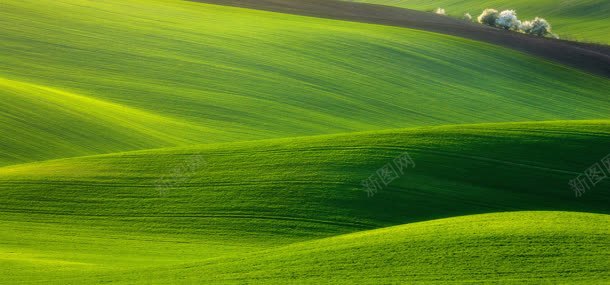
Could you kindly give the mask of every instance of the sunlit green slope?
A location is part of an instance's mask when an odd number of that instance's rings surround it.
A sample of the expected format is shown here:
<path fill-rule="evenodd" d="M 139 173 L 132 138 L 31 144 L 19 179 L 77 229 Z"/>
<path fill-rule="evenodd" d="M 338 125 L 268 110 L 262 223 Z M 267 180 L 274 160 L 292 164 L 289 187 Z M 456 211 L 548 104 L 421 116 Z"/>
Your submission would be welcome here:
<path fill-rule="evenodd" d="M 289 244 L 407 223 L 462 215 L 523 210 L 549 210 L 609 213 L 610 194 L 606 190 L 610 182 L 604 180 L 577 200 L 567 182 L 608 154 L 607 143 L 610 137 L 610 121 L 560 122 L 453 126 L 196 146 L 185 148 L 152 150 L 68 159 L 11 166 L 0 168 L 0 206 L 2 270 L 10 270 L 14 280 L 59 280 L 63 278 L 79 278 L 112 272 L 119 278 L 123 270 L 139 270 L 145 267 L 200 261 L 223 256 L 268 249 Z M 370 198 L 362 189 L 360 182 L 407 150 L 416 164 Z M 575 276 L 591 275 L 579 269 Z"/>
<path fill-rule="evenodd" d="M 437 220 L 363 232 L 291 245 L 270 250 L 215 259 L 199 263 L 118 274 L 112 273 L 91 279 L 92 281 L 111 280 L 121 283 L 150 282 L 191 284 L 196 283 L 242 284 L 249 283 L 282 284 L 290 283 L 307 284 L 331 283 L 336 284 L 450 284 L 470 282 L 523 284 L 542 283 L 598 284 L 610 282 L 610 237 L 608 230 L 610 223 L 610 215 L 561 212 L 518 212 L 478 215 Z"/>
<path fill-rule="evenodd" d="M 2 96 L 0 103 L 1 116 L 0 129 L 3 136 L 0 140 L 0 165 L 15 161 L 44 160 L 55 157 L 85 155 L 103 152 L 113 152 L 123 149 L 135 149 L 182 145 L 189 143 L 210 141 L 209 136 L 217 131 L 194 125 L 184 121 L 175 120 L 125 106 L 51 88 L 22 82 L 8 80 L 0 78 L 0 92 Z"/>
<path fill-rule="evenodd" d="M 505 49 L 464 39 L 406 29 L 295 16 L 172 0 L 94 1 L 80 0 L 58 1 L 9 1 L 3 2 L 0 12 L 0 98 L 2 109 L 0 116 L 0 145 L 8 152 L 0 154 L 0 165 L 55 158 L 202 142 L 218 142 L 445 124 L 566 119 L 608 119 L 610 81 Z"/>
<path fill-rule="evenodd" d="M 349 1 L 363 2 L 430 11 L 440 7 L 445 9 L 449 15 L 461 17 L 465 13 L 469 13 L 476 18 L 485 8 L 506 9 L 516 9 L 520 18 L 527 20 L 537 16 L 545 18 L 550 21 L 554 30 L 560 37 L 601 43 L 610 44 L 610 9 L 610 1 L 604 0 L 580 0 L 576 1 L 570 0 L 488 0 L 412 0 L 351 0 Z"/>
<path fill-rule="evenodd" d="M 365 283 L 422 282 L 461 280 L 535 282 L 535 278 L 570 283 L 608 280 L 608 179 L 576 199 L 567 182 L 609 153 L 610 125 L 608 118 L 610 81 L 509 50 L 469 40 L 413 30 L 278 14 L 172 0 L 89 1 L 7 0 L 0 7 L 0 283 L 138 283 L 283 282 L 360 281 Z M 416 164 L 370 198 L 362 189 L 361 182 L 407 150 Z M 516 123 L 440 126 L 433 125 L 516 121 Z M 436 219 L 496 212 L 504 213 L 430 221 Z M 524 122 L 562 119 L 583 121 Z M 515 213 L 508 211 L 561 211 Z"/>

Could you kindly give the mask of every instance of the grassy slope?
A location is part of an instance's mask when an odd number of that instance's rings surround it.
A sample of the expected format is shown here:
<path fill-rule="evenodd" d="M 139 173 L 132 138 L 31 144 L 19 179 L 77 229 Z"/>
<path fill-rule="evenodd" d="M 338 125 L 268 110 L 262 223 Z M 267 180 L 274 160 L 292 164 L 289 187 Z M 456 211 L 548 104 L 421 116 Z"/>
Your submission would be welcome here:
<path fill-rule="evenodd" d="M 451 216 L 518 210 L 552 210 L 608 213 L 609 193 L 601 191 L 610 185 L 605 181 L 579 199 L 574 198 L 566 182 L 608 153 L 607 142 L 610 136 L 610 121 L 582 121 L 525 124 L 476 125 L 388 131 L 350 135 L 339 135 L 198 146 L 189 148 L 153 150 L 34 163 L 0 168 L 0 216 L 3 225 L 1 257 L 4 270 L 10 270 L 14 280 L 37 280 L 100 274 L 119 271 L 108 279 L 121 278 L 122 270 L 195 261 L 264 249 L 359 231 Z M 359 182 L 406 149 L 418 165 L 373 197 L 368 198 L 359 186 Z M 192 159 L 193 155 L 202 156 L 201 166 L 179 175 L 179 184 L 167 189 L 154 189 L 160 177 Z M 571 249 L 565 254 L 579 260 L 575 263 L 587 262 L 586 258 L 577 256 Z M 588 274 L 580 268 L 574 275 Z M 310 259 L 294 261 L 306 264 Z"/>
<path fill-rule="evenodd" d="M 92 281 L 113 280 L 123 283 L 141 282 L 180 283 L 188 284 L 206 282 L 243 284 L 248 283 L 285 284 L 289 282 L 315 284 L 325 283 L 344 284 L 418 283 L 423 284 L 460 282 L 495 283 L 542 283 L 597 284 L 610 281 L 610 238 L 607 231 L 610 226 L 610 216 L 593 214 L 560 212 L 519 212 L 479 215 L 438 220 L 380 229 L 296 244 L 266 251 L 215 259 L 201 263 L 131 272 L 132 274 L 114 274 L 91 278 Z"/>
<path fill-rule="evenodd" d="M 530 19 L 538 16 L 548 19 L 552 25 L 554 32 L 565 38 L 589 41 L 606 44 L 610 44 L 610 20 L 607 16 L 610 12 L 610 1 L 604 0 L 581 0 L 577 1 L 567 0 L 509 0 L 437 0 L 433 1 L 425 0 L 354 0 L 360 2 L 388 5 L 428 11 L 441 7 L 445 9 L 448 14 L 461 17 L 465 13 L 469 13 L 475 17 L 479 15 L 484 8 L 507 9 L 515 9 L 521 19 Z"/>
<path fill-rule="evenodd" d="M 0 141 L 0 147 L 3 151 L 0 155 L 0 165 L 13 161 L 44 160 L 59 156 L 89 155 L 101 152 L 112 152 L 123 149 L 157 148 L 167 146 L 184 145 L 190 143 L 206 141 L 202 133 L 210 134 L 216 131 L 181 121 L 163 117 L 136 109 L 95 99 L 89 97 L 41 86 L 8 80 L 0 78 L 2 120 L 0 126 L 4 136 Z"/>
<path fill-rule="evenodd" d="M 402 277 L 396 270 L 416 271 L 424 279 L 432 278 L 424 266 L 404 264 L 425 250 L 433 257 L 459 251 L 458 261 L 490 252 L 474 247 L 482 241 L 475 238 L 465 252 L 451 246 L 473 236 L 457 219 L 439 247 L 406 249 L 397 239 L 411 228 L 389 229 L 391 238 L 378 231 L 327 240 L 318 239 L 382 227 L 459 215 L 520 210 L 584 211 L 607 214 L 610 196 L 604 191 L 607 181 L 575 201 L 566 181 L 608 153 L 609 121 L 592 121 L 459 126 L 247 142 L 128 152 L 0 167 L 0 281 L 71 282 L 144 281 L 156 272 L 170 284 L 188 278 L 234 279 L 237 270 L 261 268 L 243 276 L 258 277 L 274 270 L 266 266 L 282 264 L 291 272 L 275 272 L 277 277 L 293 276 L 301 281 L 315 281 L 315 274 L 342 271 L 356 279 L 366 274 L 374 281 L 385 273 Z M 205 142 L 216 142 L 440 124 L 561 119 L 607 119 L 609 81 L 504 49 L 467 40 L 411 30 L 308 18 L 175 1 L 9 1 L 0 8 L 0 123 L 0 165 L 71 156 Z M 608 237 L 598 236 L 608 216 L 528 213 L 547 220 L 548 232 L 508 238 L 504 232 L 485 231 L 503 242 L 513 240 L 510 252 L 527 251 L 532 240 L 538 245 L 549 241 L 547 234 L 564 243 L 594 233 L 596 238 L 579 247 L 593 253 Z M 607 265 L 600 256 L 584 257 L 571 246 L 562 246 L 566 251 L 556 258 L 555 273 L 545 273 L 549 278 L 564 277 L 571 281 L 608 279 L 594 271 Z M 370 199 L 359 187 L 360 181 L 404 150 L 409 150 L 418 166 Z M 360 257 L 375 264 L 387 261 L 390 266 L 378 272 L 322 266 L 315 272 L 288 266 L 312 266 L 312 262 L 333 260 L 342 265 Z M 178 185 L 156 190 L 160 177 L 167 177 L 198 155 L 204 160 L 198 168 L 177 175 Z M 387 241 L 389 248 L 374 243 L 370 250 L 334 252 L 339 244 L 354 248 L 364 247 L 368 235 Z M 483 228 L 510 224 L 515 215 L 476 218 Z M 568 231 L 555 223 L 564 217 L 572 221 L 588 221 Z M 370 259 L 372 254 L 403 251 L 406 258 Z M 457 277 L 472 273 L 448 259 L 446 265 Z M 480 265 L 481 279 L 494 277 L 484 260 Z M 577 269 L 565 274 L 563 263 L 573 257 Z M 507 278 L 532 276 L 528 266 Z M 420 226 L 412 225 L 423 232 L 428 244 L 436 238 Z M 540 261 L 512 256 L 517 263 Z M 150 266 L 170 266 L 170 273 Z M 321 253 L 313 248 L 330 249 Z"/>
<path fill-rule="evenodd" d="M 46 159 L 199 142 L 217 142 L 444 124 L 563 119 L 605 119 L 610 105 L 605 90 L 610 89 L 610 81 L 542 61 L 513 51 L 462 39 L 412 30 L 294 16 L 177 1 L 85 1 L 11 1 L 4 1 L 0 14 L 0 41 L 0 96 L 3 107 L 0 145 L 11 151 L 0 155 L 0 165 Z M 107 104 L 96 104 L 77 109 L 79 101 L 68 95 L 59 107 L 50 102 L 59 94 L 76 94 L 114 105 L 115 110 L 106 110 Z M 126 126 L 125 118 L 135 119 L 139 125 Z M 138 119 L 134 109 L 149 115 Z M 115 114 L 113 118 L 103 117 L 108 112 Z M 167 135 L 158 134 L 159 130 L 167 131 Z"/>

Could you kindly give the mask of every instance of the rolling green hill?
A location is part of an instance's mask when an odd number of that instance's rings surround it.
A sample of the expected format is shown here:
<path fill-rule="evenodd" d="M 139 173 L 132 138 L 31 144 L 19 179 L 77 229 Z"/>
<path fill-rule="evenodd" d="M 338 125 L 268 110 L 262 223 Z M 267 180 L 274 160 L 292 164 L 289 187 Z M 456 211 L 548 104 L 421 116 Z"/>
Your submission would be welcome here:
<path fill-rule="evenodd" d="M 0 164 L 13 161 L 44 160 L 53 157 L 87 155 L 103 152 L 113 152 L 119 149 L 135 149 L 182 145 L 195 142 L 204 142 L 205 138 L 202 133 L 211 134 L 218 133 L 213 130 L 191 124 L 187 122 L 164 117 L 115 103 L 111 103 L 85 96 L 37 85 L 3 79 L 0 78 L 0 92 L 2 96 L 0 107 L 3 111 L 0 129 L 5 136 L 0 140 L 3 151 L 0 157 Z"/>
<path fill-rule="evenodd" d="M 438 0 L 434 1 L 424 0 L 348 0 L 351 1 L 394 6 L 429 11 L 440 7 L 444 8 L 449 15 L 460 17 L 465 13 L 470 13 L 475 19 L 485 8 L 506 9 L 515 9 L 521 19 L 530 19 L 537 16 L 547 19 L 552 25 L 554 32 L 559 34 L 560 38 L 589 41 L 599 43 L 610 44 L 610 20 L 607 16 L 610 12 L 610 1 L 604 0 L 582 0 L 578 1 L 564 0 L 538 0 L 534 1 L 528 0 L 493 0 L 489 1 L 477 0 Z"/>
<path fill-rule="evenodd" d="M 119 283 L 142 282 L 180 282 L 184 284 L 205 282 L 238 284 L 249 283 L 284 284 L 288 282 L 314 284 L 326 283 L 341 284 L 376 284 L 385 283 L 438 284 L 473 282 L 478 283 L 551 283 L 594 284 L 610 279 L 609 269 L 610 245 L 607 230 L 610 225 L 610 219 L 608 215 L 561 212 L 518 212 L 470 216 L 438 220 L 368 231 L 309 242 L 300 243 L 265 251 L 216 259 L 179 267 L 164 267 L 151 270 L 132 272 L 119 277 Z M 114 278 L 115 274 L 92 279 L 96 281 Z"/>
<path fill-rule="evenodd" d="M 587 283 L 610 282 L 609 267 L 610 178 L 605 180 L 576 199 L 567 182 L 607 155 L 610 138 L 610 80 L 494 45 L 416 30 L 281 14 L 174 0 L 63 0 L 10 0 L 0 3 L 0 247 L 0 284 L 181 283 L 351 283 L 520 282 Z M 370 198 L 360 183 L 407 151 L 415 163 Z"/>
<path fill-rule="evenodd" d="M 610 80 L 586 74 L 510 50 L 459 38 L 405 29 L 319 19 L 178 1 L 12 1 L 4 2 L 1 12 L 0 51 L 1 104 L 3 108 L 0 145 L 9 151 L 0 155 L 0 165 L 65 157 L 208 142 L 219 142 L 446 124 L 541 120 L 606 118 L 610 105 L 605 91 L 610 89 Z"/>
<path fill-rule="evenodd" d="M 608 214 L 608 180 L 576 200 L 566 182 L 607 154 L 607 143 L 610 133 L 610 121 L 560 122 L 453 126 L 195 146 L 186 148 L 151 150 L 32 163 L 0 168 L 0 217 L 5 228 L 2 234 L 2 261 L 16 280 L 41 280 L 103 275 L 112 280 L 139 276 L 122 270 L 144 270 L 151 266 L 167 266 L 207 260 L 262 250 L 344 234 L 420 221 L 456 216 L 496 212 L 532 210 L 590 212 Z M 371 198 L 361 189 L 360 182 L 404 151 L 408 151 L 417 165 Z M 586 273 L 579 264 L 586 260 L 577 261 L 575 277 Z M 199 279 L 203 273 L 193 271 L 186 277 Z M 579 257 L 569 250 L 562 259 Z M 165 188 L 158 188 L 167 181 L 178 181 Z M 244 259 L 244 268 L 257 261 Z M 199 162 L 194 167 L 191 162 L 195 156 Z M 608 243 L 608 235 L 598 238 Z M 519 278 L 531 278 L 529 272 Z M 307 274 L 302 281 L 312 281 Z"/>

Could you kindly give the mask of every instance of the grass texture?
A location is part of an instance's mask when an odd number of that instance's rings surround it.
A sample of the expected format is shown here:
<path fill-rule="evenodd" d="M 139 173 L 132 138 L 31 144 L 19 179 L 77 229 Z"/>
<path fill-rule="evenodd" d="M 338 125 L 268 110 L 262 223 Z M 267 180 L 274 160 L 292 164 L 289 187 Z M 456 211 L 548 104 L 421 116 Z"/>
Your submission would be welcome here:
<path fill-rule="evenodd" d="M 0 283 L 88 284 L 95 283 L 145 284 L 250 283 L 374 283 L 513 282 L 592 283 L 609 282 L 609 180 L 605 180 L 576 199 L 567 182 L 609 154 L 610 122 L 609 80 L 500 47 L 444 35 L 399 28 L 312 18 L 171 0 L 109 0 L 7 1 L 0 3 L 0 215 Z M 361 183 L 406 150 L 416 163 L 370 198 L 362 189 Z"/>
<path fill-rule="evenodd" d="M 607 98 L 610 81 L 509 50 L 468 40 L 413 30 L 311 18 L 178 1 L 12 1 L 4 2 L 0 14 L 3 28 L 0 32 L 0 94 L 2 102 L 0 146 L 10 151 L 0 153 L 0 165 L 65 157 L 198 143 L 221 142 L 447 124 L 569 119 L 606 119 L 610 103 Z"/>
<path fill-rule="evenodd" d="M 182 277 L 192 281 L 257 277 L 280 281 L 286 272 L 294 272 L 296 281 L 316 283 L 310 268 L 288 263 L 284 269 L 274 268 L 263 260 L 279 258 L 275 262 L 285 262 L 282 256 L 290 252 L 292 245 L 307 242 L 302 249 L 308 258 L 292 260 L 296 263 L 314 262 L 316 254 L 306 254 L 322 239 L 404 224 L 458 216 L 515 211 L 559 211 L 600 213 L 599 218 L 608 222 L 609 182 L 605 180 L 577 200 L 566 183 L 608 153 L 607 142 L 610 135 L 610 121 L 562 122 L 455 126 L 206 145 L 179 148 L 151 150 L 32 163 L 0 168 L 0 191 L 4 198 L 0 204 L 3 232 L 3 267 L 10 271 L 14 281 L 46 281 L 59 283 L 101 275 L 105 279 L 130 283 L 137 276 L 156 279 L 157 267 L 168 267 L 183 273 L 163 276 L 179 283 Z M 599 271 L 599 266 L 607 266 L 607 250 L 597 256 L 581 255 L 568 245 L 564 256 L 558 258 L 558 267 L 541 268 L 528 263 L 530 256 L 541 263 L 542 256 L 532 257 L 526 239 L 542 244 L 558 235 L 556 248 L 578 238 L 562 232 L 563 221 L 541 216 L 555 230 L 535 236 L 521 236 L 510 251 L 517 255 L 496 271 L 497 275 L 512 268 L 513 273 L 496 278 L 518 278 L 534 282 L 536 274 L 548 274 L 549 278 L 560 278 L 569 258 L 574 259 L 572 272 L 565 276 L 592 281 L 608 280 L 607 272 Z M 417 164 L 371 198 L 363 191 L 360 182 L 406 150 Z M 493 278 L 492 268 L 482 260 L 480 277 L 459 264 L 457 259 L 448 259 L 444 266 L 453 267 L 450 278 Z M 590 247 L 607 245 L 609 236 L 599 233 L 605 226 L 590 222 L 576 227 L 573 231 L 584 227 L 582 234 L 597 233 L 586 242 Z M 390 274 L 393 278 L 431 278 L 422 260 L 433 257 L 422 256 L 420 272 L 410 267 L 412 277 Z M 174 175 L 171 187 L 158 187 L 160 179 L 178 168 L 183 170 Z M 485 250 L 472 243 L 459 254 L 478 256 Z M 360 251 L 345 251 L 342 258 L 367 259 L 376 249 L 362 256 Z M 391 259 L 405 267 L 419 248 L 401 258 L 399 254 Z M 325 266 L 330 274 L 347 264 L 330 262 Z M 244 263 L 232 260 L 226 269 L 216 269 L 231 255 Z M 200 157 L 198 166 L 180 167 L 194 158 Z M 194 269 L 189 264 L 199 262 L 209 264 L 200 269 Z M 491 228 L 515 219 L 498 214 L 498 220 L 507 219 Z M 436 254 L 454 252 L 439 245 Z M 592 258 L 598 263 L 590 268 L 584 267 Z M 320 260 L 336 255 L 323 251 Z M 535 213 L 525 220 L 532 224 L 537 218 Z M 446 238 L 456 242 L 462 233 Z M 435 244 L 433 235 L 421 238 Z M 336 279 L 353 276 L 347 271 Z M 480 231 L 490 239 L 494 232 Z M 500 233 L 499 241 L 512 238 Z M 387 271 L 400 270 L 388 264 Z M 250 272 L 262 267 L 260 274 Z M 381 277 L 373 273 L 373 281 Z"/>

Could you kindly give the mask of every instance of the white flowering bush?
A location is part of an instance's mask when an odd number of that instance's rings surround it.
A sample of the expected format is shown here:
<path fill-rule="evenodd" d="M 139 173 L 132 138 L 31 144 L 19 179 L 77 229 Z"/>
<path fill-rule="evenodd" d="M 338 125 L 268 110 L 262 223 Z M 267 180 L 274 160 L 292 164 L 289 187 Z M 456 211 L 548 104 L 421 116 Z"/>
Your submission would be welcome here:
<path fill-rule="evenodd" d="M 526 21 L 522 23 L 520 29 L 525 33 L 538 36 L 546 36 L 546 35 L 551 33 L 551 26 L 546 20 L 542 18 L 536 17 L 534 20 L 530 21 Z"/>
<path fill-rule="evenodd" d="M 517 15 L 515 10 L 505 10 L 501 12 L 500 12 L 497 19 L 496 20 L 496 26 L 502 28 L 506 30 L 519 30 L 522 21 L 518 20 Z"/>
<path fill-rule="evenodd" d="M 515 10 L 506 10 L 499 12 L 494 9 L 485 9 L 479 17 L 478 15 L 477 21 L 482 24 L 493 26 L 509 30 L 520 31 L 527 34 L 538 36 L 550 36 L 558 39 L 559 37 L 551 32 L 551 25 L 545 19 L 538 17 L 530 21 L 521 22 L 518 18 Z M 464 13 L 463 19 L 469 21 L 473 19 L 469 13 Z"/>
<path fill-rule="evenodd" d="M 469 13 L 465 13 L 463 16 L 463 19 L 467 21 L 472 21 L 472 17 Z"/>
<path fill-rule="evenodd" d="M 523 32 L 529 34 L 532 29 L 532 22 L 534 21 L 526 21 L 522 22 L 519 29 Z"/>
<path fill-rule="evenodd" d="M 485 9 L 482 13 L 477 19 L 479 23 L 491 26 L 495 26 L 497 20 L 499 15 L 498 11 L 494 9 Z"/>
<path fill-rule="evenodd" d="M 441 8 L 437 8 L 435 11 L 436 14 L 442 15 L 446 15 L 445 9 Z"/>

